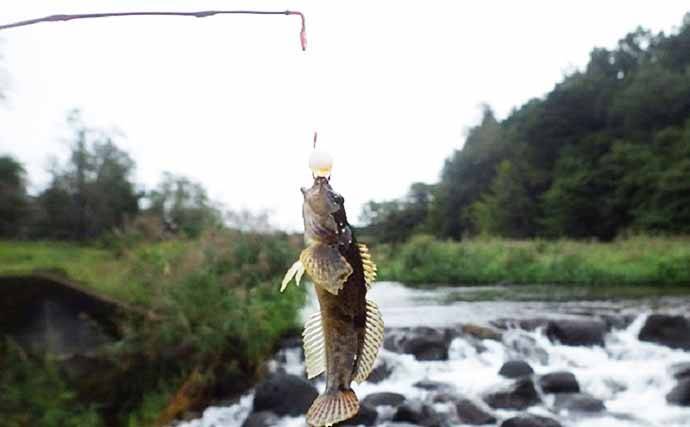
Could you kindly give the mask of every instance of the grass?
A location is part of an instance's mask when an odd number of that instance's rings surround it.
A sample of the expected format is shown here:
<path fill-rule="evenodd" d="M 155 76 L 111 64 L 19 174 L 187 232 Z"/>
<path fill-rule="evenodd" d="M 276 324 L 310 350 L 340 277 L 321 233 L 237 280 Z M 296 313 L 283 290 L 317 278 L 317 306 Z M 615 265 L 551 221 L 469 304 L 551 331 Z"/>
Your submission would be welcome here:
<path fill-rule="evenodd" d="M 122 252 L 115 252 L 105 248 L 93 245 L 81 245 L 74 243 L 46 241 L 0 241 L 0 275 L 19 275 L 41 273 L 63 277 L 90 289 L 125 302 L 138 302 L 146 304 L 146 290 L 139 285 L 136 279 L 137 260 L 147 260 L 161 264 L 169 263 L 186 251 L 194 248 L 196 241 L 171 240 L 162 242 L 143 244 Z"/>
<path fill-rule="evenodd" d="M 620 239 L 610 243 L 564 240 L 547 241 L 543 240 L 515 241 L 489 238 L 468 240 L 461 242 L 438 241 L 429 236 L 420 235 L 397 247 L 385 246 L 378 248 L 380 271 L 379 279 L 399 281 L 417 285 L 536 284 L 627 286 L 660 286 L 681 287 L 690 286 L 690 239 L 641 236 Z"/>
<path fill-rule="evenodd" d="M 165 425 L 190 406 L 241 392 L 260 376 L 264 362 L 272 355 L 279 340 L 297 327 L 297 314 L 304 301 L 304 293 L 296 288 L 281 295 L 278 291 L 281 276 L 297 257 L 298 249 L 286 236 L 236 232 L 225 230 L 207 234 L 196 240 L 173 240 L 155 243 L 140 243 L 113 251 L 97 247 L 55 242 L 0 242 L 0 275 L 30 274 L 40 272 L 63 276 L 99 293 L 155 313 L 155 319 L 126 318 L 121 326 L 124 333 L 122 339 L 104 349 L 102 355 L 115 366 L 113 376 L 94 383 L 94 387 L 107 387 L 106 394 L 99 390 L 83 390 L 84 385 L 64 383 L 54 371 L 42 368 L 49 362 L 31 355 L 16 354 L 16 345 L 0 349 L 0 363 L 11 358 L 24 360 L 22 364 L 14 363 L 17 372 L 1 377 L 0 389 L 20 390 L 0 401 L 0 407 L 7 422 L 19 425 L 98 425 L 102 422 L 109 425 Z M 30 410 L 24 399 L 33 394 L 42 395 L 35 389 L 45 383 L 64 390 L 36 403 L 37 407 Z M 113 401 L 89 401 L 89 396 L 109 396 Z M 50 422 L 35 417 L 40 413 L 52 413 Z M 92 408 L 116 408 L 106 415 Z M 30 371 L 34 368 L 36 381 L 23 373 Z M 195 380 L 194 387 L 185 386 L 191 377 Z M 179 390 L 194 390 L 193 395 L 187 395 Z M 170 357 L 181 351 L 184 357 Z M 127 381 L 112 381 L 124 377 Z"/>

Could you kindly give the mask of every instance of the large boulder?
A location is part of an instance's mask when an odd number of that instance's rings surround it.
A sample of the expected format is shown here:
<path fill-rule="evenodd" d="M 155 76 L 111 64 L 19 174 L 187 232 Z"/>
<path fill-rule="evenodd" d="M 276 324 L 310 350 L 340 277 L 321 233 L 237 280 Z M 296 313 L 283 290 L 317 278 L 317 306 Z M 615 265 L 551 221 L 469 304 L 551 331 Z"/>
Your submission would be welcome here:
<path fill-rule="evenodd" d="M 690 379 L 683 379 L 678 382 L 678 384 L 667 394 L 666 399 L 669 403 L 682 406 L 690 406 Z"/>
<path fill-rule="evenodd" d="M 557 341 L 564 345 L 573 346 L 604 346 L 604 337 L 607 327 L 603 322 L 591 320 L 580 320 L 558 319 L 549 321 L 545 331 L 548 338 L 553 341 Z"/>
<path fill-rule="evenodd" d="M 309 381 L 293 375 L 279 373 L 270 375 L 270 376 L 256 387 L 253 403 L 253 412 L 270 411 L 281 416 L 289 415 L 294 416 L 305 414 L 315 399 L 318 395 L 316 388 Z"/>
<path fill-rule="evenodd" d="M 580 387 L 575 375 L 570 372 L 564 371 L 559 371 L 544 375 L 539 378 L 539 385 L 544 393 L 576 393 L 580 392 Z"/>
<path fill-rule="evenodd" d="M 418 400 L 409 400 L 398 407 L 393 417 L 393 421 L 398 422 L 404 422 L 411 423 L 427 427 L 442 427 L 442 420 L 439 414 L 434 410 L 432 406 L 424 403 Z"/>
<path fill-rule="evenodd" d="M 371 426 L 375 425 L 378 415 L 378 413 L 375 408 L 367 404 L 362 403 L 357 414 L 353 417 L 340 423 L 337 423 L 334 425 L 343 427 L 348 426 L 358 426 L 362 425 L 367 426 Z"/>
<path fill-rule="evenodd" d="M 507 387 L 499 390 L 488 393 L 484 397 L 484 401 L 493 408 L 498 409 L 507 409 L 522 410 L 539 403 L 540 399 L 532 381 L 530 378 L 523 378 L 516 381 Z"/>
<path fill-rule="evenodd" d="M 690 320 L 682 316 L 674 316 L 658 314 L 654 314 L 649 316 L 639 334 L 640 341 L 646 341 L 664 345 L 671 348 L 676 349 L 690 350 Z"/>
<path fill-rule="evenodd" d="M 593 413 L 604 411 L 606 409 L 603 401 L 583 393 L 559 393 L 555 395 L 554 408 L 558 411 L 566 410 L 570 412 Z"/>
<path fill-rule="evenodd" d="M 270 427 L 274 426 L 279 422 L 279 418 L 273 413 L 269 411 L 261 411 L 252 413 L 246 418 L 241 427 Z"/>
<path fill-rule="evenodd" d="M 115 341 L 122 335 L 122 319 L 129 315 L 141 317 L 142 313 L 138 310 L 70 282 L 65 278 L 37 274 L 25 276 L 0 276 L 0 337 L 8 336 L 29 352 L 62 356 L 77 354 L 87 354 Z"/>
<path fill-rule="evenodd" d="M 503 364 L 499 371 L 499 375 L 504 377 L 513 379 L 525 376 L 528 376 L 534 373 L 534 371 L 528 363 L 523 360 L 510 360 Z"/>
<path fill-rule="evenodd" d="M 403 403 L 406 399 L 404 395 L 398 393 L 390 392 L 379 392 L 367 395 L 362 401 L 363 404 L 369 405 L 373 407 L 382 406 L 391 406 L 396 407 Z"/>
<path fill-rule="evenodd" d="M 462 324 L 459 329 L 462 334 L 466 336 L 470 336 L 479 339 L 486 339 L 490 340 L 501 341 L 502 337 L 502 333 L 496 329 L 492 328 L 492 327 L 473 324 Z"/>
<path fill-rule="evenodd" d="M 531 415 L 523 415 L 515 417 L 510 418 L 506 420 L 501 423 L 500 427 L 562 427 L 560 423 L 553 419 L 546 417 L 539 416 L 529 414 Z"/>
<path fill-rule="evenodd" d="M 459 421 L 463 424 L 474 425 L 494 424 L 496 422 L 496 418 L 491 414 L 483 409 L 477 404 L 471 400 L 466 398 L 462 398 L 456 402 L 456 410 Z"/>
<path fill-rule="evenodd" d="M 426 361 L 441 360 L 447 360 L 449 345 L 455 334 L 453 331 L 424 327 L 419 327 L 408 329 L 400 329 L 387 332 L 384 342 L 384 348 L 390 351 L 401 353 L 412 354 L 418 360 Z"/>

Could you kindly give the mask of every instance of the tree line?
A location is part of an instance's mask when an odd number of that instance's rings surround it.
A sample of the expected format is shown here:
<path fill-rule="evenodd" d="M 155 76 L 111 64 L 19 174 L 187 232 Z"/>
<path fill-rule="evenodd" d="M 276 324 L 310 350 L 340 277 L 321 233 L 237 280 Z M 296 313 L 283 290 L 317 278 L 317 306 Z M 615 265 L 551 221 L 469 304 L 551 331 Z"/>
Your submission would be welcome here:
<path fill-rule="evenodd" d="M 210 200 L 204 187 L 188 178 L 166 172 L 157 186 L 147 191 L 134 182 L 135 162 L 128 153 L 118 147 L 112 134 L 86 125 L 77 110 L 67 115 L 71 132 L 69 156 L 66 162 L 55 162 L 50 169 L 50 184 L 36 195 L 30 195 L 27 190 L 27 173 L 23 164 L 10 155 L 0 155 L 0 238 L 20 238 L 69 240 L 82 241 L 100 238 L 114 232 L 133 229 L 153 239 L 167 233 L 196 237 L 204 228 L 222 225 L 223 216 L 219 206 Z"/>
<path fill-rule="evenodd" d="M 365 207 L 362 217 L 369 233 L 382 242 L 399 242 L 420 231 L 440 238 L 461 239 L 466 236 L 485 234 L 510 238 L 557 237 L 611 239 L 622 233 L 635 232 L 671 234 L 690 233 L 690 16 L 688 12 L 679 28 L 670 34 L 655 34 L 640 28 L 621 39 L 615 49 L 593 48 L 586 68 L 566 76 L 545 97 L 533 99 L 513 111 L 504 120 L 498 120 L 489 106 L 484 108 L 482 122 L 470 129 L 462 148 L 455 150 L 446 160 L 437 183 L 430 185 L 415 183 L 404 198 L 381 202 L 371 201 Z"/>

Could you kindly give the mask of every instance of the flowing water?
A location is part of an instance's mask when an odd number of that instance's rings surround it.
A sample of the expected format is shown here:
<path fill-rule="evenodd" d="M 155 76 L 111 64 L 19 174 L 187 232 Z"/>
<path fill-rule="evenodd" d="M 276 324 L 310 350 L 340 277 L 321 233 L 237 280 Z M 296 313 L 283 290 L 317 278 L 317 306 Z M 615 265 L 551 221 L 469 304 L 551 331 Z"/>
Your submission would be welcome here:
<path fill-rule="evenodd" d="M 376 283 L 369 296 L 380 305 L 387 328 L 423 326 L 436 327 L 451 327 L 462 323 L 487 324 L 492 320 L 593 315 L 610 315 L 632 319 L 606 334 L 604 347 L 573 347 L 551 342 L 539 328 L 531 332 L 513 328 L 504 333 L 501 341 L 458 337 L 451 342 L 448 361 L 418 361 L 411 355 L 382 351 L 381 357 L 392 370 L 391 375 L 378 384 L 366 383 L 353 387 L 360 399 L 374 392 L 391 391 L 405 395 L 409 399 L 425 399 L 430 392 L 412 385 L 424 379 L 453 384 L 459 393 L 480 402 L 483 393 L 511 382 L 497 374 L 503 363 L 518 356 L 528 362 L 538 375 L 561 370 L 571 371 L 580 383 L 581 391 L 604 401 L 607 410 L 600 413 L 585 415 L 553 410 L 553 395 L 541 395 L 543 403 L 523 411 L 494 410 L 498 423 L 512 416 L 527 412 L 557 419 L 564 427 L 690 427 L 690 409 L 671 405 L 666 402 L 665 396 L 676 383 L 669 372 L 669 366 L 681 362 L 690 362 L 690 353 L 638 340 L 637 336 L 650 312 L 686 314 L 690 299 L 682 297 L 616 301 L 538 302 L 458 301 L 457 292 L 477 292 L 478 288 L 444 288 L 429 290 L 410 289 L 397 283 Z M 207 408 L 201 418 L 181 424 L 186 427 L 239 427 L 251 410 L 253 395 L 249 392 L 234 404 Z M 303 376 L 303 367 L 300 351 L 294 348 L 282 351 L 281 363 L 273 362 L 273 369 L 283 369 L 290 373 Z M 304 427 L 304 417 L 283 417 L 277 427 Z M 379 406 L 379 420 L 390 419 L 392 409 Z M 434 409 L 441 413 L 453 410 L 448 404 L 434 404 Z M 303 314 L 312 313 L 316 304 L 313 297 Z M 323 380 L 316 387 L 323 390 Z"/>

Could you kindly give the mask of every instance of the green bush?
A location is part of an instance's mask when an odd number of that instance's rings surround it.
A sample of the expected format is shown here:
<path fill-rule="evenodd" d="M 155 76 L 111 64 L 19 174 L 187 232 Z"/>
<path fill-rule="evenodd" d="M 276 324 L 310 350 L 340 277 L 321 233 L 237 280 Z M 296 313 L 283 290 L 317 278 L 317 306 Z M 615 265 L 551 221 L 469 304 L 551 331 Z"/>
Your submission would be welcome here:
<path fill-rule="evenodd" d="M 455 284 L 462 285 L 508 283 L 521 284 L 637 285 L 676 286 L 690 285 L 690 240 L 683 238 L 636 236 L 620 239 L 607 243 L 592 241 L 558 240 L 534 240 L 520 241 L 489 238 L 465 240 L 461 242 L 439 241 L 428 235 L 419 235 L 404 244 L 396 246 L 378 245 L 376 252 L 384 255 L 380 263 L 380 280 L 393 280 L 413 284 Z"/>

